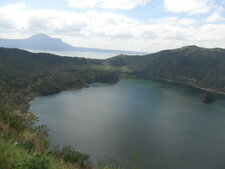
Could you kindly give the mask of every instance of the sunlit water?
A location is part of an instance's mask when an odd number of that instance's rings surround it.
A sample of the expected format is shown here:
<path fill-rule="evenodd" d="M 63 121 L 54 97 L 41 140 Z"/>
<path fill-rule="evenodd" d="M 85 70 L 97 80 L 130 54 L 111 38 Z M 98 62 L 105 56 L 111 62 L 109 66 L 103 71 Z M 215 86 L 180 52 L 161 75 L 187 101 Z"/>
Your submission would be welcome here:
<path fill-rule="evenodd" d="M 40 118 L 40 123 L 48 125 L 50 132 L 50 137 L 54 145 L 58 144 L 65 145 L 69 144 L 81 152 L 88 153 L 95 164 L 100 161 L 108 159 L 117 161 L 125 165 L 137 166 L 141 169 L 225 169 L 225 101 L 223 96 L 218 96 L 216 102 L 209 104 L 202 103 L 200 97 L 204 92 L 200 90 L 182 85 L 136 80 L 123 80 L 115 84 L 94 84 L 89 87 L 74 91 L 66 91 L 54 95 L 43 97 L 39 97 L 32 101 L 30 110 L 36 113 Z"/>

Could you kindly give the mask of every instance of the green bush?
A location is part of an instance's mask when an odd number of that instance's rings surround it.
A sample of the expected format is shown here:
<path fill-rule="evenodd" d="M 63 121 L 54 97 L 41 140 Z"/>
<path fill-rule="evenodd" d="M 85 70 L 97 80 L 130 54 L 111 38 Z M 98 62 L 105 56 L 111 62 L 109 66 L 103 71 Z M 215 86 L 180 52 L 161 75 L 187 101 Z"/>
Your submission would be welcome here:
<path fill-rule="evenodd" d="M 36 154 L 32 156 L 25 160 L 21 162 L 16 165 L 16 169 L 49 169 L 51 167 L 50 162 L 51 162 L 49 158 L 50 157 L 48 157 L 44 155 L 38 154 Z"/>
<path fill-rule="evenodd" d="M 24 148 L 30 152 L 35 148 L 35 144 L 33 140 L 27 140 L 21 144 Z"/>
<path fill-rule="evenodd" d="M 18 131 L 18 132 L 23 131 L 26 127 L 26 123 L 25 119 L 21 116 L 9 114 L 6 113 L 2 115 L 2 118 L 5 123 L 6 123 L 12 128 Z"/>
<path fill-rule="evenodd" d="M 39 126 L 34 126 L 34 130 L 41 136 L 47 138 L 48 137 L 49 129 L 47 126 L 48 125 L 37 125 Z"/>
<path fill-rule="evenodd" d="M 83 154 L 78 151 L 76 151 L 70 146 L 66 146 L 60 149 L 58 148 L 53 149 L 52 152 L 55 157 L 59 159 L 61 159 L 66 162 L 70 163 L 79 167 L 84 167 L 88 165 L 89 157 L 87 154 Z"/>

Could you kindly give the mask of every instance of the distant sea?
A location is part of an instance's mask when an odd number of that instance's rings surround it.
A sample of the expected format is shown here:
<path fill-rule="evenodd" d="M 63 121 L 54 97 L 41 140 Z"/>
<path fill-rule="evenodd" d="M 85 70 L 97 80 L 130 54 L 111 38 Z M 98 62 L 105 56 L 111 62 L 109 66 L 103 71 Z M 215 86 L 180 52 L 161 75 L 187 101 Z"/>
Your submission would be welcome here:
<path fill-rule="evenodd" d="M 99 52 L 84 52 L 76 51 L 78 52 L 74 51 L 51 51 L 35 50 L 26 50 L 34 53 L 49 53 L 58 55 L 62 56 L 79 57 L 89 58 L 96 59 L 105 59 L 115 56 L 122 54 L 133 55 L 138 55 L 138 52 L 137 54 L 125 53 L 115 53 Z M 140 55 L 143 55 L 143 53 L 140 53 Z"/>

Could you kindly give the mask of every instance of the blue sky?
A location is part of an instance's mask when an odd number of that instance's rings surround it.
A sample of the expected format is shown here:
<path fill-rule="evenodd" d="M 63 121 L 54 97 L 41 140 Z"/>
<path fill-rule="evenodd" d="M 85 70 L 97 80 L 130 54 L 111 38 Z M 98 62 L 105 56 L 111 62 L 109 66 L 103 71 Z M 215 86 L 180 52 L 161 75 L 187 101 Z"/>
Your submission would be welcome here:
<path fill-rule="evenodd" d="M 164 49 L 175 48 L 187 45 L 198 45 L 204 47 L 221 47 L 225 48 L 225 0 L 31 0 L 0 0 L 0 38 L 21 38 L 28 37 L 37 33 L 46 33 L 51 36 L 63 39 L 66 42 L 75 46 L 79 46 L 103 48 L 152 52 L 158 51 Z"/>

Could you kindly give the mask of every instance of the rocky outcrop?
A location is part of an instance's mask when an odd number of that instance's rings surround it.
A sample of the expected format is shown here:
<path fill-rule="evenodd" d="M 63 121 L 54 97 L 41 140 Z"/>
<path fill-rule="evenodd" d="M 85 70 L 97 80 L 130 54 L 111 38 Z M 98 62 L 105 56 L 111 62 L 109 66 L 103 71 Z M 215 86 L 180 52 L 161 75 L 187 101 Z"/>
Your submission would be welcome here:
<path fill-rule="evenodd" d="M 212 93 L 207 92 L 202 96 L 201 100 L 206 103 L 209 103 L 214 101 L 215 99 Z"/>

